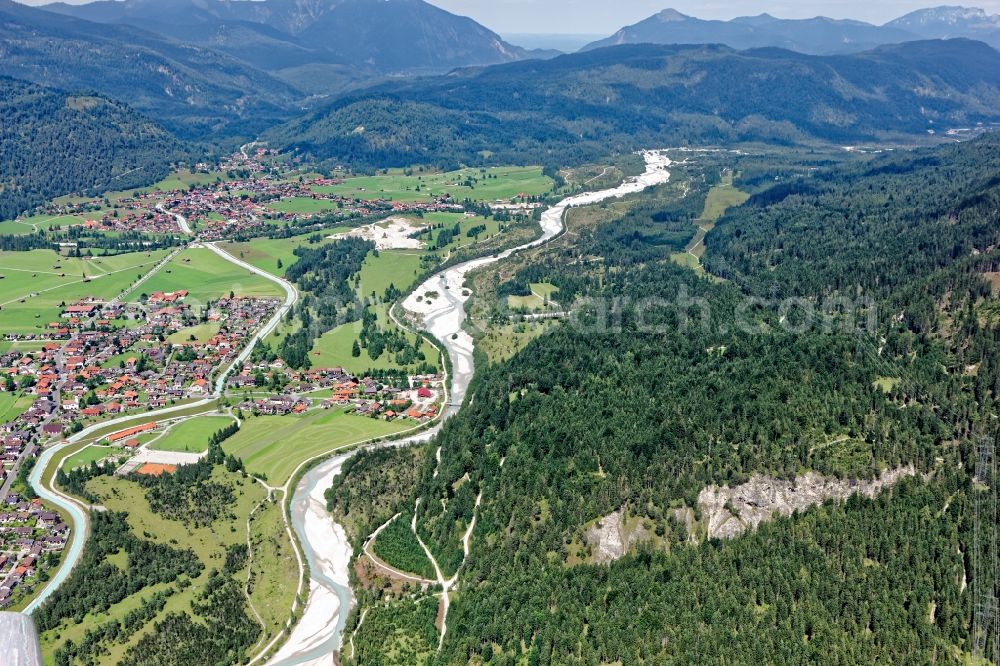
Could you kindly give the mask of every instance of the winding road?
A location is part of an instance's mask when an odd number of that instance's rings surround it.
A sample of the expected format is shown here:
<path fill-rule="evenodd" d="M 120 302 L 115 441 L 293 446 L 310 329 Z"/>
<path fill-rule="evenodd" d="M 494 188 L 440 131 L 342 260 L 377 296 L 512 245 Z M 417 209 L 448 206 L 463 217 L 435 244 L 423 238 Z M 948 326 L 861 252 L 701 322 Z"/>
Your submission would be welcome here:
<path fill-rule="evenodd" d="M 134 414 L 95 424 L 70 437 L 63 443 L 47 448 L 36 462 L 29 477 L 29 483 L 39 497 L 72 517 L 74 528 L 71 532 L 68 545 L 64 551 L 62 564 L 38 596 L 22 612 L 30 615 L 66 580 L 81 557 L 88 529 L 88 509 L 86 505 L 58 490 L 54 483 L 44 478 L 44 473 L 55 457 L 98 431 L 139 419 L 156 420 L 175 412 L 210 405 L 223 395 L 227 375 L 248 358 L 257 342 L 272 333 L 298 298 L 297 291 L 292 284 L 234 257 L 212 243 L 203 244 L 222 258 L 281 286 L 286 294 L 284 302 L 264 325 L 260 327 L 237 357 L 227 366 L 219 371 L 212 394 L 200 401 L 139 414 Z M 161 205 L 160 210 L 175 217 L 181 229 L 190 234 L 192 230 L 183 216 L 165 210 Z M 164 266 L 166 262 L 162 262 L 141 279 L 140 284 Z M 114 300 L 120 299 L 137 285 L 133 285 Z"/>
<path fill-rule="evenodd" d="M 287 642 L 267 664 L 275 666 L 329 666 L 337 663 L 347 616 L 354 601 L 349 584 L 349 567 L 353 552 L 342 527 L 334 522 L 326 510 L 323 492 L 340 472 L 345 461 L 360 450 L 356 449 L 331 459 L 309 471 L 300 481 L 291 502 L 292 522 L 310 566 L 310 592 L 301 620 L 293 630 Z M 669 180 L 670 159 L 661 151 L 642 152 L 646 165 L 646 172 L 614 188 L 571 196 L 543 213 L 540 224 L 543 233 L 536 240 L 491 256 L 468 261 L 437 273 L 418 286 L 403 302 L 404 310 L 423 319 L 423 328 L 443 343 L 451 361 L 451 395 L 438 425 L 417 435 L 394 443 L 398 446 L 427 442 L 436 435 L 444 421 L 458 412 L 474 374 L 474 339 L 462 328 L 466 317 L 465 305 L 472 293 L 463 287 L 470 272 L 521 251 L 548 243 L 564 231 L 564 215 L 569 208 L 589 205 L 639 192 Z M 468 529 L 463 542 L 468 550 L 472 530 Z M 437 298 L 427 298 L 427 293 L 437 293 Z"/>

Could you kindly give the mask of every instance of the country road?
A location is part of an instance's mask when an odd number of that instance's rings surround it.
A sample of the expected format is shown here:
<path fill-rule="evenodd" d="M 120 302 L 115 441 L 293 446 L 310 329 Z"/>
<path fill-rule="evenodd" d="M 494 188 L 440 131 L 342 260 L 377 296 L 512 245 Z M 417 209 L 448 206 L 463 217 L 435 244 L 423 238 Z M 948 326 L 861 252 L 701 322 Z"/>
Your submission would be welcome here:
<path fill-rule="evenodd" d="M 249 357 L 257 343 L 275 330 L 298 297 L 297 290 L 288 282 L 267 273 L 233 256 L 211 243 L 204 244 L 222 258 L 253 273 L 280 285 L 286 293 L 285 302 L 264 325 L 257 330 L 237 357 L 224 369 L 219 370 L 212 395 L 200 401 L 144 413 L 140 415 L 134 414 L 95 424 L 70 437 L 63 443 L 47 448 L 38 459 L 29 477 L 29 483 L 39 497 L 72 516 L 74 528 L 71 532 L 62 565 L 40 593 L 24 610 L 24 614 L 31 614 L 66 580 L 81 557 L 88 529 L 88 518 L 86 505 L 60 491 L 43 477 L 46 469 L 56 456 L 70 447 L 82 441 L 97 431 L 131 421 L 140 417 L 155 420 L 174 412 L 210 405 L 224 394 L 226 377 L 233 368 L 241 364 Z M 188 234 L 193 233 L 185 217 L 165 210 L 161 207 L 162 212 L 174 216 L 181 228 Z M 143 282 L 165 265 L 164 261 L 142 279 Z M 114 299 L 120 299 L 138 285 L 134 285 Z"/>

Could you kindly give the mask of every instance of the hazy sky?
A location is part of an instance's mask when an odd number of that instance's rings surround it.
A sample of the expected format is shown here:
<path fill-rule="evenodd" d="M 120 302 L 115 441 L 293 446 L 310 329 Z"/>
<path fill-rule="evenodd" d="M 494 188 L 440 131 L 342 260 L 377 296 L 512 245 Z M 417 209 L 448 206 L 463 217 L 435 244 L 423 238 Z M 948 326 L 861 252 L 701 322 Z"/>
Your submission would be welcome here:
<path fill-rule="evenodd" d="M 608 35 L 625 25 L 634 23 L 668 7 L 699 18 L 724 19 L 767 12 L 782 18 L 805 18 L 822 15 L 838 18 L 853 18 L 880 24 L 913 10 L 938 4 L 960 4 L 955 0 L 823 0 L 818 2 L 807 0 L 451 0 L 428 0 L 433 3 L 452 12 L 472 17 L 495 31 L 503 33 L 578 33 Z M 1000 13 L 1000 0 L 969 0 L 968 6 L 981 7 L 992 13 Z M 36 5 L 46 4 L 49 0 L 20 0 L 27 4 Z M 65 0 L 74 4 L 82 4 L 90 0 Z"/>
<path fill-rule="evenodd" d="M 709 19 L 726 19 L 766 12 L 782 18 L 809 18 L 819 15 L 841 18 L 851 18 L 881 24 L 916 9 L 944 4 L 980 7 L 992 13 L 1000 13 L 1000 0 L 970 0 L 966 3 L 954 0 L 829 0 L 822 1 L 796 0 L 428 0 L 433 3 L 452 12 L 468 16 L 501 33 L 537 33 L 556 32 L 610 34 L 625 25 L 631 24 L 669 7 L 689 15 Z"/>

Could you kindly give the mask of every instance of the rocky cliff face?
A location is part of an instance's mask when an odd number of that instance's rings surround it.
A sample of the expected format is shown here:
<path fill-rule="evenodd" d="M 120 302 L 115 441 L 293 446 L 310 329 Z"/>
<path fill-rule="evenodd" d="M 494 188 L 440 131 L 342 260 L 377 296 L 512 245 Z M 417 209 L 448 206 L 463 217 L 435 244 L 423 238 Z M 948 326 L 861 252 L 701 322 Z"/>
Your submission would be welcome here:
<path fill-rule="evenodd" d="M 879 477 L 871 480 L 841 479 L 827 477 L 811 472 L 797 477 L 793 480 L 783 480 L 755 474 L 747 483 L 732 487 L 708 486 L 699 493 L 698 506 L 701 517 L 698 522 L 691 507 L 674 508 L 669 515 L 682 526 L 692 545 L 704 537 L 724 539 L 734 538 L 777 516 L 787 516 L 830 500 L 845 501 L 855 493 L 871 498 L 892 487 L 903 479 L 917 474 L 915 466 L 910 466 L 884 471 Z M 623 557 L 642 541 L 651 539 L 653 535 L 637 517 L 628 518 L 624 509 L 620 509 L 598 519 L 586 529 L 584 540 L 590 552 L 587 562 L 594 564 L 608 564 Z"/>
<path fill-rule="evenodd" d="M 870 498 L 893 486 L 903 478 L 916 475 L 913 465 L 886 471 L 877 478 L 870 481 L 829 478 L 811 472 L 789 481 L 754 475 L 747 483 L 732 487 L 709 486 L 699 493 L 698 503 L 702 518 L 702 524 L 707 526 L 707 537 L 712 538 L 732 538 L 757 527 L 761 523 L 778 515 L 787 516 L 796 511 L 802 511 L 830 499 L 844 501 L 856 492 Z"/>

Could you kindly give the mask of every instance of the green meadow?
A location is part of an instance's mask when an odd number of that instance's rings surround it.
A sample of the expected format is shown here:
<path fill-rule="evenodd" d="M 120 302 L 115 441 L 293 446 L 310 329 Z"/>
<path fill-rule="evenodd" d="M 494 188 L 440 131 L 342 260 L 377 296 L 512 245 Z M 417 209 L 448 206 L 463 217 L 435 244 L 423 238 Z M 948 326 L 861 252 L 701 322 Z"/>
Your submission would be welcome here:
<path fill-rule="evenodd" d="M 294 198 L 283 199 L 266 205 L 266 207 L 278 212 L 285 213 L 297 213 L 310 214 L 334 210 L 337 208 L 336 202 L 324 199 L 314 199 L 306 197 L 292 197 Z"/>
<path fill-rule="evenodd" d="M 367 349 L 362 349 L 359 357 L 352 356 L 352 347 L 360 331 L 360 322 L 341 325 L 324 334 L 316 340 L 309 358 L 313 368 L 332 368 L 341 367 L 353 373 L 363 373 L 368 370 L 396 369 L 400 367 L 396 362 L 394 353 L 384 352 L 376 359 L 372 359 Z M 438 351 L 424 339 L 421 343 L 421 349 L 428 363 L 439 365 Z M 407 338 L 412 342 L 416 341 L 416 335 L 407 333 Z M 380 326 L 391 325 L 385 322 L 380 319 Z"/>
<path fill-rule="evenodd" d="M 263 416 L 247 418 L 238 433 L 223 443 L 224 452 L 242 458 L 248 472 L 265 475 L 270 485 L 279 485 L 285 483 L 299 464 L 316 456 L 354 445 L 373 438 L 387 436 L 414 427 L 413 423 L 384 421 L 350 414 L 340 409 L 314 409 L 302 415 L 286 416 Z"/>
<path fill-rule="evenodd" d="M 270 542 L 276 545 L 261 551 L 261 561 L 254 565 L 256 585 L 271 589 L 295 590 L 298 577 L 297 567 L 287 556 L 291 551 L 284 525 L 272 517 L 258 525 L 248 525 L 247 517 L 260 506 L 260 511 L 270 510 L 266 490 L 254 480 L 225 472 L 224 468 L 216 467 L 210 481 L 231 487 L 234 502 L 222 516 L 210 524 L 201 526 L 169 518 L 151 509 L 144 490 L 136 483 L 116 477 L 103 476 L 88 482 L 87 487 L 109 511 L 127 512 L 129 528 L 137 537 L 183 549 L 191 549 L 204 566 L 202 572 L 192 580 L 183 575 L 177 583 L 152 585 L 126 597 L 103 612 L 92 611 L 74 622 L 74 618 L 65 619 L 54 629 L 41 633 L 40 640 L 45 663 L 54 663 L 54 650 L 70 641 L 79 643 L 87 631 L 114 620 L 121 621 L 153 594 L 160 591 L 170 591 L 164 609 L 123 640 L 106 640 L 102 642 L 101 663 L 119 663 L 129 648 L 150 632 L 170 614 L 190 613 L 193 605 L 200 603 L 208 588 L 212 570 L 220 568 L 231 545 L 246 544 L 249 537 L 256 546 Z M 283 620 L 290 611 L 291 601 L 287 593 L 262 605 L 269 621 L 259 644 L 265 643 L 281 629 L 275 619 L 279 613 L 277 604 L 287 602 Z M 119 567 L 127 566 L 127 559 L 123 557 L 118 561 L 108 559 Z M 248 569 L 234 573 L 238 579 L 246 579 Z M 250 599 L 255 605 L 262 600 L 255 593 Z M 279 560 L 274 553 L 287 555 Z"/>
<path fill-rule="evenodd" d="M 466 169 L 444 173 L 421 173 L 414 171 L 408 177 L 403 170 L 390 170 L 388 175 L 349 177 L 341 184 L 329 186 L 313 186 L 313 191 L 322 194 L 330 194 L 364 200 L 382 199 L 406 202 L 423 202 L 448 194 L 459 201 L 467 198 L 479 201 L 491 201 L 499 199 L 511 199 L 519 194 L 540 195 L 550 191 L 553 183 L 549 178 L 543 175 L 541 167 L 497 167 L 485 169 Z"/>
<path fill-rule="evenodd" d="M 22 414 L 30 407 L 34 400 L 34 396 L 22 394 L 20 391 L 11 393 L 5 392 L 0 392 L 0 424 L 13 420 Z"/>
<path fill-rule="evenodd" d="M 369 297 L 374 293 L 378 298 L 382 297 L 385 291 L 391 284 L 401 291 L 405 292 L 413 286 L 420 275 L 421 257 L 424 253 L 418 250 L 383 250 L 376 257 L 373 252 L 368 255 L 362 265 L 360 276 L 359 294 L 364 297 Z"/>
<path fill-rule="evenodd" d="M 298 258 L 294 253 L 295 248 L 308 247 L 314 248 L 333 241 L 327 237 L 333 234 L 349 230 L 350 226 L 329 228 L 317 233 L 322 237 L 319 243 L 310 243 L 309 239 L 317 234 L 316 232 L 280 239 L 258 238 L 242 243 L 230 242 L 220 243 L 221 247 L 234 256 L 260 269 L 277 276 L 283 277 L 288 269 Z M 282 265 L 280 269 L 277 265 L 279 260 Z"/>
<path fill-rule="evenodd" d="M 87 258 L 66 258 L 51 250 L 34 250 L 27 252 L 0 252 L 0 333 L 37 333 L 43 331 L 49 322 L 58 321 L 62 303 L 69 303 L 90 296 L 105 300 L 113 299 L 151 269 L 169 253 L 165 250 Z"/>
<path fill-rule="evenodd" d="M 196 416 L 174 425 L 163 435 L 150 442 L 149 447 L 152 449 L 166 451 L 200 453 L 207 450 L 210 437 L 215 433 L 233 423 L 234 419 L 228 416 L 220 416 L 209 415 L 205 416 Z"/>
<path fill-rule="evenodd" d="M 92 445 L 84 448 L 66 458 L 62 465 L 63 471 L 68 472 L 79 467 L 89 466 L 93 462 L 99 461 L 114 454 L 122 454 L 123 450 L 119 447 L 96 445 Z"/>
<path fill-rule="evenodd" d="M 277 298 L 283 296 L 283 291 L 279 286 L 220 257 L 208 248 L 190 248 L 181 252 L 137 291 L 148 294 L 158 291 L 169 292 L 187 290 L 189 294 L 186 302 L 193 305 L 226 296 L 232 291 L 237 296 L 268 297 Z M 140 293 L 132 292 L 131 298 L 138 301 Z"/>

